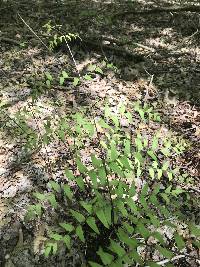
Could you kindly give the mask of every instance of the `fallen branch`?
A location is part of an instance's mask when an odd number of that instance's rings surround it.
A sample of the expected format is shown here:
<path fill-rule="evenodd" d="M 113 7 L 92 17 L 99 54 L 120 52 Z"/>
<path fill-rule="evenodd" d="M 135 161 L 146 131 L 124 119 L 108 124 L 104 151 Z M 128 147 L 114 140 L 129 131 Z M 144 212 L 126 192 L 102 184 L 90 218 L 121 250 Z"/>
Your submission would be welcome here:
<path fill-rule="evenodd" d="M 149 9 L 139 10 L 132 10 L 126 11 L 119 13 L 113 15 L 112 19 L 115 19 L 124 16 L 131 15 L 135 15 L 152 14 L 160 13 L 171 12 L 200 12 L 200 6 L 196 6 L 192 5 L 193 6 L 187 6 L 183 7 L 177 6 L 179 7 L 160 8 Z"/>

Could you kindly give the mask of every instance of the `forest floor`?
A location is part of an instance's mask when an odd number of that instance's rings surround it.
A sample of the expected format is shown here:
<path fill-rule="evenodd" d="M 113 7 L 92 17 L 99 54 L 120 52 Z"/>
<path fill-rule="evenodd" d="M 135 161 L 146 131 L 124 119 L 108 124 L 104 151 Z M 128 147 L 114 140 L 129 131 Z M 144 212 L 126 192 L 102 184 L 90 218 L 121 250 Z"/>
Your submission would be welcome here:
<path fill-rule="evenodd" d="M 37 236 L 43 233 L 31 235 L 31 230 L 26 228 L 23 222 L 27 207 L 32 202 L 32 193 L 39 188 L 43 187 L 49 177 L 44 159 L 48 156 L 50 162 L 53 167 L 52 178 L 56 179 L 63 176 L 63 170 L 64 166 L 61 160 L 66 154 L 65 148 L 59 146 L 55 143 L 39 151 L 34 151 L 27 155 L 24 149 L 24 139 L 16 136 L 17 126 L 13 116 L 27 108 L 37 117 L 31 121 L 33 127 L 40 127 L 47 117 L 53 117 L 57 114 L 70 114 L 74 108 L 74 86 L 70 81 L 63 85 L 54 84 L 48 93 L 41 95 L 36 104 L 32 105 L 32 97 L 31 93 L 34 87 L 39 87 L 45 72 L 49 72 L 56 79 L 63 70 L 75 76 L 87 74 L 89 64 L 95 64 L 105 70 L 102 74 L 96 74 L 94 79 L 82 83 L 79 87 L 80 95 L 76 102 L 76 106 L 85 107 L 95 105 L 96 117 L 101 112 L 101 108 L 107 99 L 113 107 L 120 101 L 144 101 L 154 106 L 155 110 L 161 114 L 165 130 L 184 139 L 190 144 L 186 152 L 182 155 L 179 164 L 188 174 L 189 180 L 186 188 L 198 202 L 200 189 L 199 182 L 200 174 L 200 12 L 166 12 L 144 13 L 122 16 L 114 15 L 130 9 L 126 4 L 113 4 L 106 1 L 87 1 L 68 1 L 56 4 L 52 1 L 42 1 L 38 4 L 30 1 L 2 2 L 0 6 L 0 102 L 0 107 L 8 106 L 0 112 L 0 245 L 0 266 L 67 266 L 60 259 L 56 259 L 57 265 L 55 265 L 54 259 L 44 259 L 40 254 Z M 72 58 L 66 45 L 62 44 L 53 53 L 48 50 L 49 41 L 48 30 L 43 26 L 51 20 L 51 26 L 61 25 L 65 33 L 77 33 L 83 41 L 74 41 L 70 43 L 70 48 L 73 54 Z M 153 9 L 157 7 L 165 8 L 177 5 L 179 1 L 158 1 L 138 1 L 134 1 L 134 10 Z M 195 207 L 193 216 L 200 222 L 199 209 Z M 35 247 L 35 251 L 30 253 L 30 242 Z M 179 266 L 196 266 L 187 262 Z M 105 68 L 105 59 L 110 63 L 110 67 Z M 53 33 L 57 31 L 58 27 L 51 29 Z M 196 4 L 196 1 L 190 1 L 189 5 Z M 77 63 L 75 67 L 73 57 Z"/>

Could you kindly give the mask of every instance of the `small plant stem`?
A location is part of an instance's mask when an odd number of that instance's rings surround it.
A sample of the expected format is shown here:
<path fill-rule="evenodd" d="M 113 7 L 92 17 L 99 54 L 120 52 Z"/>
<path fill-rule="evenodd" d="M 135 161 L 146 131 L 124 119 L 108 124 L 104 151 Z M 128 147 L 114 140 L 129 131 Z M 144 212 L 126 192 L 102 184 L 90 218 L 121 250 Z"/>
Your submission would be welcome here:
<path fill-rule="evenodd" d="M 98 140 L 99 140 L 99 143 L 98 143 L 101 155 L 101 160 L 102 158 L 103 165 L 106 175 L 106 179 L 108 190 L 111 206 L 111 219 L 112 225 L 114 228 L 114 206 L 112 198 L 111 190 L 108 177 L 108 171 L 107 171 L 105 155 L 100 143 L 101 137 L 99 134 L 95 120 L 95 118 L 93 118 L 96 131 Z"/>

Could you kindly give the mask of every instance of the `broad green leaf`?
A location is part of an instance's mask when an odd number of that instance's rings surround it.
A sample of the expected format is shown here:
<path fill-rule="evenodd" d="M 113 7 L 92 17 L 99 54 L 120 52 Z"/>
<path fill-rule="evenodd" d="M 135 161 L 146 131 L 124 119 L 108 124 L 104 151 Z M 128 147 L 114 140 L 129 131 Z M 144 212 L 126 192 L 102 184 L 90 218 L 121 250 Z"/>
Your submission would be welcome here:
<path fill-rule="evenodd" d="M 57 243 L 56 242 L 52 244 L 52 251 L 53 255 L 56 255 L 58 247 Z"/>
<path fill-rule="evenodd" d="M 149 169 L 149 173 L 151 178 L 154 179 L 155 175 L 154 170 L 151 166 Z"/>
<path fill-rule="evenodd" d="M 42 201 L 46 199 L 47 195 L 46 194 L 42 194 L 38 192 L 34 193 L 33 192 L 34 197 L 35 197 L 40 200 Z"/>
<path fill-rule="evenodd" d="M 70 224 L 64 223 L 60 223 L 58 224 L 68 232 L 70 232 L 74 230 L 74 226 Z"/>
<path fill-rule="evenodd" d="M 136 213 L 138 212 L 137 206 L 133 199 L 132 198 L 128 198 L 127 200 L 126 198 L 127 204 L 135 214 Z"/>
<path fill-rule="evenodd" d="M 131 164 L 127 156 L 123 155 L 125 156 L 120 157 L 118 160 L 121 165 L 122 165 L 123 169 L 133 170 L 132 169 Z"/>
<path fill-rule="evenodd" d="M 119 154 L 117 150 L 116 144 L 114 140 L 111 140 L 110 147 L 111 145 L 111 161 L 115 161 L 118 157 L 118 153 Z"/>
<path fill-rule="evenodd" d="M 147 196 L 149 189 L 148 183 L 146 183 L 143 187 L 141 191 L 141 196 L 142 194 L 145 198 Z"/>
<path fill-rule="evenodd" d="M 110 226 L 112 222 L 111 221 L 112 218 L 111 217 L 112 210 L 111 205 L 106 205 L 108 206 L 104 207 L 104 213 L 107 221 Z"/>
<path fill-rule="evenodd" d="M 131 143 L 129 139 L 125 139 L 124 142 L 124 153 L 127 157 L 128 156 L 131 154 Z"/>
<path fill-rule="evenodd" d="M 159 181 L 162 176 L 162 169 L 157 169 L 157 177 Z"/>
<path fill-rule="evenodd" d="M 138 245 L 138 241 L 134 238 L 130 238 L 130 236 L 124 232 L 120 227 L 117 232 L 117 235 L 120 241 L 123 242 L 127 245 L 131 247 L 132 248 L 136 248 Z"/>
<path fill-rule="evenodd" d="M 140 221 L 137 225 L 137 232 L 139 232 L 141 234 L 143 238 L 147 239 L 150 235 L 150 231 L 144 226 L 144 223 L 143 225 Z"/>
<path fill-rule="evenodd" d="M 80 224 L 76 229 L 76 234 L 82 242 L 86 242 L 85 241 L 83 230 Z"/>
<path fill-rule="evenodd" d="M 40 217 L 41 217 L 42 213 L 42 206 L 40 204 L 36 204 L 35 207 L 36 214 Z"/>
<path fill-rule="evenodd" d="M 62 75 L 64 78 L 68 78 L 69 76 L 67 72 L 66 71 L 62 71 Z"/>
<path fill-rule="evenodd" d="M 52 75 L 48 72 L 45 72 L 46 78 L 50 81 L 54 80 L 53 79 Z"/>
<path fill-rule="evenodd" d="M 148 210 L 149 207 L 148 206 L 145 198 L 142 194 L 139 198 L 139 200 L 144 209 L 144 210 Z"/>
<path fill-rule="evenodd" d="M 152 236 L 156 238 L 160 243 L 160 244 L 165 245 L 165 242 L 163 237 L 159 232 L 156 232 L 152 233 Z"/>
<path fill-rule="evenodd" d="M 116 162 L 111 162 L 110 164 L 109 162 L 109 167 L 110 167 L 112 171 L 120 177 L 124 177 L 124 173 L 123 172 L 119 166 Z"/>
<path fill-rule="evenodd" d="M 92 213 L 92 205 L 87 203 L 84 201 L 80 201 L 81 206 L 90 214 Z"/>
<path fill-rule="evenodd" d="M 65 175 L 68 179 L 73 181 L 75 178 L 72 171 L 67 169 L 65 169 Z"/>
<path fill-rule="evenodd" d="M 73 194 L 72 194 L 70 186 L 68 184 L 64 184 L 62 188 L 63 188 L 65 196 L 66 195 L 71 201 L 72 199 Z"/>
<path fill-rule="evenodd" d="M 173 178 L 173 176 L 172 172 L 169 172 L 168 170 L 167 174 L 170 182 Z"/>
<path fill-rule="evenodd" d="M 126 254 L 126 250 L 125 252 L 124 248 L 121 247 L 119 243 L 115 242 L 114 240 L 110 240 L 110 244 L 109 249 L 115 253 L 120 257 L 121 257 Z"/>
<path fill-rule="evenodd" d="M 101 127 L 106 129 L 110 129 L 110 126 L 102 119 L 101 118 L 98 122 L 98 123 Z"/>
<path fill-rule="evenodd" d="M 86 80 L 90 81 L 93 80 L 91 76 L 88 74 L 86 74 L 83 78 Z"/>
<path fill-rule="evenodd" d="M 104 211 L 105 210 L 101 209 L 99 210 L 98 210 L 95 212 L 98 218 L 102 223 L 105 227 L 109 229 L 109 225 L 107 221 L 106 217 L 104 213 Z"/>
<path fill-rule="evenodd" d="M 156 246 L 156 247 L 159 252 L 166 258 L 171 259 L 173 257 L 173 253 L 169 250 L 159 245 Z"/>
<path fill-rule="evenodd" d="M 177 233 L 175 233 L 174 236 L 176 244 L 179 250 L 183 249 L 185 247 L 185 243 L 182 237 Z"/>
<path fill-rule="evenodd" d="M 46 256 L 44 257 L 48 257 L 50 255 L 52 248 L 52 244 L 50 243 L 48 243 L 45 249 L 44 255 Z"/>
<path fill-rule="evenodd" d="M 79 78 L 75 77 L 74 76 L 73 85 L 76 86 L 77 86 L 80 80 Z"/>
<path fill-rule="evenodd" d="M 129 196 L 132 197 L 136 194 L 136 189 L 135 184 L 133 181 L 129 189 Z"/>
<path fill-rule="evenodd" d="M 70 251 L 71 248 L 71 239 L 69 235 L 65 235 L 62 239 L 65 244 Z"/>
<path fill-rule="evenodd" d="M 100 67 L 96 67 L 95 72 L 102 74 L 103 74 L 103 72 L 101 68 Z"/>
<path fill-rule="evenodd" d="M 65 79 L 62 75 L 59 79 L 59 82 L 61 86 L 65 83 L 64 82 Z"/>
<path fill-rule="evenodd" d="M 141 164 L 145 161 L 144 160 L 141 153 L 140 152 L 136 152 L 135 154 L 134 152 L 135 163 Z"/>
<path fill-rule="evenodd" d="M 106 183 L 106 172 L 104 166 L 103 166 L 99 168 L 98 172 L 98 176 L 101 182 L 101 185 L 105 185 Z"/>
<path fill-rule="evenodd" d="M 143 145 L 141 139 L 139 138 L 135 138 L 135 144 L 137 148 L 138 151 L 141 151 L 143 149 Z"/>
<path fill-rule="evenodd" d="M 97 188 L 97 175 L 95 171 L 93 170 L 92 170 L 88 172 L 88 174 L 92 182 L 94 188 Z"/>
<path fill-rule="evenodd" d="M 128 214 L 123 202 L 121 200 L 117 200 L 116 203 L 117 207 L 120 211 L 123 217 L 126 217 Z"/>
<path fill-rule="evenodd" d="M 88 170 L 84 164 L 83 164 L 79 158 L 77 158 L 76 161 L 76 163 L 80 172 L 84 174 L 88 172 Z"/>
<path fill-rule="evenodd" d="M 90 72 L 94 72 L 96 68 L 96 65 L 94 64 L 90 64 L 87 68 L 88 71 Z"/>
<path fill-rule="evenodd" d="M 100 257 L 102 262 L 103 262 L 104 265 L 108 265 L 112 263 L 111 262 L 114 260 L 114 256 L 106 252 L 105 253 L 101 247 L 100 247 L 98 251 L 97 252 L 97 253 Z"/>
<path fill-rule="evenodd" d="M 140 256 L 136 250 L 132 250 L 129 254 L 131 258 L 132 256 L 133 260 L 139 264 L 140 264 L 141 267 L 143 264 L 143 262 Z"/>
<path fill-rule="evenodd" d="M 152 150 L 155 151 L 157 149 L 158 145 L 158 140 L 157 136 L 154 136 L 152 143 Z"/>
<path fill-rule="evenodd" d="M 73 217 L 80 223 L 84 222 L 85 220 L 85 218 L 81 213 L 74 210 L 70 209 L 70 211 Z"/>
<path fill-rule="evenodd" d="M 126 109 L 125 105 L 122 103 L 120 103 L 119 108 L 120 115 L 121 113 L 123 115 L 125 113 Z"/>
<path fill-rule="evenodd" d="M 119 120 L 117 116 L 115 115 L 111 115 L 110 117 L 114 124 L 117 129 L 119 126 Z"/>
<path fill-rule="evenodd" d="M 200 227 L 197 226 L 193 224 L 190 224 L 189 227 L 190 230 L 192 235 L 194 235 L 196 237 L 200 237 Z"/>
<path fill-rule="evenodd" d="M 57 182 L 53 181 L 50 181 L 49 184 L 51 188 L 57 192 L 61 191 L 60 190 L 60 186 Z"/>
<path fill-rule="evenodd" d="M 153 226 L 158 227 L 160 226 L 160 221 L 159 220 L 154 214 L 148 213 L 149 218 L 150 216 L 150 221 L 152 222 Z"/>
<path fill-rule="evenodd" d="M 123 222 L 123 224 L 122 222 L 123 226 L 129 234 L 133 234 L 134 232 L 134 227 L 127 223 L 128 222 Z"/>
<path fill-rule="evenodd" d="M 98 167 L 102 166 L 102 160 L 101 159 L 97 159 L 95 155 L 91 155 L 92 164 L 94 168 L 98 168 Z"/>
<path fill-rule="evenodd" d="M 86 222 L 92 229 L 92 230 L 98 234 L 100 234 L 100 233 L 97 227 L 96 222 L 94 217 L 88 217 L 86 221 Z"/>
<path fill-rule="evenodd" d="M 62 239 L 62 235 L 56 234 L 58 233 L 52 233 L 54 234 L 50 234 L 49 237 L 57 241 L 60 241 Z"/>
<path fill-rule="evenodd" d="M 126 112 L 128 113 L 125 113 L 126 118 L 128 119 L 129 123 L 132 123 L 133 121 L 132 114 L 130 112 Z"/>
<path fill-rule="evenodd" d="M 102 267 L 104 266 L 97 263 L 90 261 L 89 262 L 90 266 L 93 267 Z"/>
<path fill-rule="evenodd" d="M 76 182 L 78 186 L 81 190 L 84 190 L 85 188 L 85 184 L 83 178 L 80 176 L 79 175 L 76 179 Z"/>
<path fill-rule="evenodd" d="M 52 193 L 50 194 L 49 194 L 47 198 L 53 208 L 57 208 L 58 205 L 54 194 Z"/>
<path fill-rule="evenodd" d="M 152 150 L 148 150 L 147 153 L 153 160 L 157 161 L 157 157 L 156 156 Z"/>

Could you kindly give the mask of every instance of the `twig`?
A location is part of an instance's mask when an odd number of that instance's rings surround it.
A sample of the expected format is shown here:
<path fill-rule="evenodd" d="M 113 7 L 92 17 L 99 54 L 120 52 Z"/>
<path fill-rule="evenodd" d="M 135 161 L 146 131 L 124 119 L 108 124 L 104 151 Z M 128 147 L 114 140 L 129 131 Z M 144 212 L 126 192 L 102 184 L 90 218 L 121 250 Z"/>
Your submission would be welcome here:
<path fill-rule="evenodd" d="M 37 37 L 47 50 L 50 50 L 48 47 L 43 41 L 35 32 L 26 22 L 19 13 L 17 13 L 19 17 L 22 21 L 34 35 Z"/>

